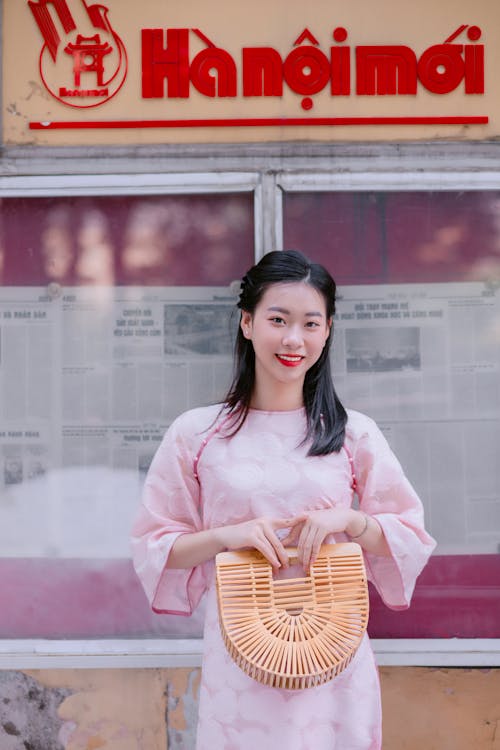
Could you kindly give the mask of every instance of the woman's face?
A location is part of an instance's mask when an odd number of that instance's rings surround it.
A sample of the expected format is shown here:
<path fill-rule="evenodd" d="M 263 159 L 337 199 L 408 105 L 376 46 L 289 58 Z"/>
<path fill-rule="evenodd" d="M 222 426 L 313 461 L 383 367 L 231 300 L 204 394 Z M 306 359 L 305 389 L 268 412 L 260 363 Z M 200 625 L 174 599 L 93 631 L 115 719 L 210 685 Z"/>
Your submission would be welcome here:
<path fill-rule="evenodd" d="M 280 386 L 297 389 L 297 393 L 302 393 L 302 387 L 306 373 L 319 359 L 329 335 L 332 321 L 327 318 L 325 299 L 315 288 L 304 282 L 275 283 L 266 290 L 253 315 L 243 310 L 241 321 L 241 327 L 244 337 L 252 341 L 255 353 L 255 365 L 256 387 L 274 389 Z"/>

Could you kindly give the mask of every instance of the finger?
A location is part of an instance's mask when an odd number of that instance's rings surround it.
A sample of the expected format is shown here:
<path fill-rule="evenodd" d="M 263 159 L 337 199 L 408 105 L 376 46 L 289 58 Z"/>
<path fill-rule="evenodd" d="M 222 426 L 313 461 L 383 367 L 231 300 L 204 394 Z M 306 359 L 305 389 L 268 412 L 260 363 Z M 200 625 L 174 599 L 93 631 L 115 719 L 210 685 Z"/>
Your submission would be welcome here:
<path fill-rule="evenodd" d="M 264 555 L 264 556 L 272 566 L 273 568 L 278 569 L 281 567 L 282 563 L 273 546 L 266 537 L 257 539 L 254 543 L 254 547 Z"/>
<path fill-rule="evenodd" d="M 310 560 L 309 565 L 313 565 L 317 558 L 322 544 L 324 540 L 324 533 L 318 529 L 312 540 L 310 555 Z"/>
<path fill-rule="evenodd" d="M 311 525 L 306 523 L 303 527 L 300 534 L 297 546 L 298 554 L 298 558 L 302 565 L 305 571 L 308 569 L 309 562 L 310 536 L 312 532 Z"/>
<path fill-rule="evenodd" d="M 276 555 L 280 561 L 281 565 L 285 568 L 289 568 L 289 558 L 283 541 L 276 535 L 275 530 L 282 528 L 288 528 L 291 526 L 295 526 L 300 521 L 297 519 L 271 519 L 268 525 L 264 524 L 262 530 L 267 539 L 274 549 Z M 293 533 L 293 531 L 291 531 L 287 538 Z"/>
<path fill-rule="evenodd" d="M 299 515 L 301 516 L 292 517 L 285 519 L 272 519 L 271 524 L 273 529 L 292 528 L 303 522 L 307 519 L 307 515 Z"/>
<path fill-rule="evenodd" d="M 310 567 L 315 561 L 320 548 L 323 536 L 323 532 L 314 525 L 309 525 L 303 539 L 302 556 L 303 565 L 305 570 L 309 570 Z"/>
<path fill-rule="evenodd" d="M 287 527 L 289 526 L 291 529 L 288 535 L 282 540 L 283 546 L 287 547 L 292 546 L 296 546 L 300 535 L 304 525 L 307 521 L 309 519 L 309 515 L 307 513 L 288 519 L 287 520 Z"/>
<path fill-rule="evenodd" d="M 294 546 L 296 543 L 300 533 L 302 527 L 298 526 L 294 527 L 286 537 L 282 539 L 282 543 L 284 547 Z"/>
<path fill-rule="evenodd" d="M 289 564 L 289 560 L 288 555 L 286 551 L 282 542 L 275 533 L 273 529 L 268 527 L 264 526 L 262 530 L 267 542 L 273 549 L 274 553 L 279 561 L 281 566 L 287 568 Z"/>
<path fill-rule="evenodd" d="M 281 564 L 284 568 L 289 568 L 289 559 L 288 554 L 284 546 L 278 537 L 274 536 L 270 541 L 274 549 L 274 551 L 279 560 Z"/>

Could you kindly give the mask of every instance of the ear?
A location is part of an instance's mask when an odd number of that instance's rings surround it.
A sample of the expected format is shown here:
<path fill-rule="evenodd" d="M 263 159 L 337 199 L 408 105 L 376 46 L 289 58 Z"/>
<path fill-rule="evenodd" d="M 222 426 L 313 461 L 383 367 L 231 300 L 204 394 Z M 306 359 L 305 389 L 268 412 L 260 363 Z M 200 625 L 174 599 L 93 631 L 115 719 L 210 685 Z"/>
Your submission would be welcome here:
<path fill-rule="evenodd" d="M 245 338 L 250 339 L 252 330 L 252 318 L 251 314 L 247 311 L 243 310 L 241 316 L 240 327 Z"/>
<path fill-rule="evenodd" d="M 328 331 L 327 334 L 326 338 L 328 338 L 330 335 L 332 328 L 333 323 L 333 319 L 334 318 L 330 317 L 327 322 Z"/>

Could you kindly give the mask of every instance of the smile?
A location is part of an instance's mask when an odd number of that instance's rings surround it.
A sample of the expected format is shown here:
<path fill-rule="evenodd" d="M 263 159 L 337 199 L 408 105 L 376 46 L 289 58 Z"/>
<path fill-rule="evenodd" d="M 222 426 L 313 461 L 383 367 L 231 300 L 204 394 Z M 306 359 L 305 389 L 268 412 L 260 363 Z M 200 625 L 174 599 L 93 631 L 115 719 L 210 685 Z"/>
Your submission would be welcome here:
<path fill-rule="evenodd" d="M 275 354 L 275 355 L 279 362 L 285 366 L 289 367 L 293 367 L 299 365 L 303 361 L 304 357 L 301 355 L 299 355 Z"/>

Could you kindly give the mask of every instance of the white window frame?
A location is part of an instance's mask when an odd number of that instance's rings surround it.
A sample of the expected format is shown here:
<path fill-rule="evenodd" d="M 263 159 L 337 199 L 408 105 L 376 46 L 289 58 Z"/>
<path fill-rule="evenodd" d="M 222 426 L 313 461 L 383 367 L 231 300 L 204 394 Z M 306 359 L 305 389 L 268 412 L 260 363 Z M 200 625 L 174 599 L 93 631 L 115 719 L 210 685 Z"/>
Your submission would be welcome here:
<path fill-rule="evenodd" d="M 0 669 L 35 669 L 166 668 L 178 667 L 189 668 L 201 666 L 203 640 L 199 639 L 131 639 L 59 640 L 29 639 L 0 640 Z M 378 666 L 469 667 L 485 668 L 500 667 L 500 639 L 370 639 Z"/>

